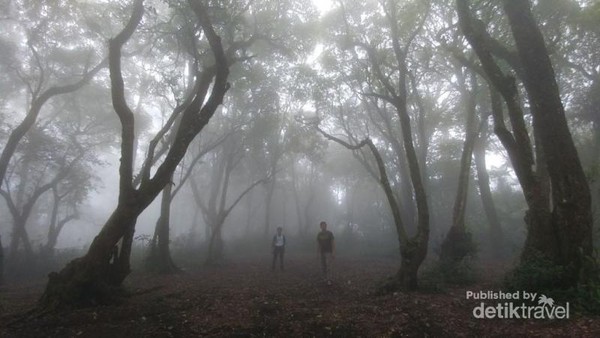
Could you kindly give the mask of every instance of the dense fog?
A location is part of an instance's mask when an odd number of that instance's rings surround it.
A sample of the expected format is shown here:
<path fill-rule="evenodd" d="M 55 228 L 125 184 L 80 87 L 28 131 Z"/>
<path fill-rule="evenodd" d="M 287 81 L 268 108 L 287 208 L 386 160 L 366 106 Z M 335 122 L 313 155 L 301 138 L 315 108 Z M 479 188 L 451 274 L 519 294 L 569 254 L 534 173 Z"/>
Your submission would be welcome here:
<path fill-rule="evenodd" d="M 598 223 L 600 159 L 600 2 L 588 0 L 542 1 L 282 1 L 278 0 L 176 1 L 165 0 L 57 1 L 2 0 L 0 4 L 0 112 L 1 244 L 0 284 L 44 279 L 51 272 L 43 303 L 68 302 L 59 290 L 80 280 L 119 287 L 131 272 L 168 273 L 223 266 L 252 259 L 269 269 L 276 228 L 282 227 L 291 260 L 314 254 L 322 220 L 334 235 L 338 255 L 347 259 L 370 259 L 394 262 L 395 289 L 416 290 L 423 274 L 436 270 L 444 281 L 474 281 L 471 273 L 482 267 L 516 268 L 514 283 L 527 291 L 538 266 L 557 267 L 550 280 L 534 281 L 551 289 L 571 290 L 595 284 L 581 276 L 597 276 L 596 252 L 600 238 Z"/>

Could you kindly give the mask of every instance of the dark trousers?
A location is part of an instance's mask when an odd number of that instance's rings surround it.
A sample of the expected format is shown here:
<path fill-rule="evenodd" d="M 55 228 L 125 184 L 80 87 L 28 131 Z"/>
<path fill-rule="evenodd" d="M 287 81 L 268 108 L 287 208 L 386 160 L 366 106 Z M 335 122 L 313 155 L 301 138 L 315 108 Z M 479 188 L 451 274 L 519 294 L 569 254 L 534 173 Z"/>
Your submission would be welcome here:
<path fill-rule="evenodd" d="M 277 258 L 279 257 L 280 262 L 280 266 L 281 270 L 284 270 L 284 266 L 283 262 L 284 252 L 285 251 L 283 246 L 275 246 L 273 249 L 273 253 L 272 270 L 274 270 L 276 265 Z"/>
<path fill-rule="evenodd" d="M 320 258 L 322 273 L 324 278 L 329 279 L 330 277 L 330 272 L 332 256 L 332 252 L 325 251 L 321 251 L 320 254 Z"/>

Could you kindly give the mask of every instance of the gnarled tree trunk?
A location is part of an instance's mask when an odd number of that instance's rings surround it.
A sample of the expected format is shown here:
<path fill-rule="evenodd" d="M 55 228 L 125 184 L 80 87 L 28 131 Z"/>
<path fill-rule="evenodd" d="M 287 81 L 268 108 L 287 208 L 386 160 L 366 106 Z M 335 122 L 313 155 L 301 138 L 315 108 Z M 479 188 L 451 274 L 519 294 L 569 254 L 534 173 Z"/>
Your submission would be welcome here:
<path fill-rule="evenodd" d="M 206 125 L 222 102 L 223 98 L 229 87 L 227 80 L 229 72 L 229 64 L 221 43 L 221 39 L 216 35 L 209 18 L 200 2 L 189 1 L 214 55 L 214 65 L 197 74 L 194 90 L 190 91 L 190 98 L 182 109 L 181 122 L 175 131 L 175 137 L 162 163 L 156 170 L 154 176 L 150 178 L 151 166 L 153 162 L 153 149 L 149 153 L 141 173 L 141 182 L 139 188 L 134 188 L 133 167 L 134 139 L 134 116 L 125 99 L 124 82 L 121 72 L 121 49 L 135 31 L 143 15 L 143 0 L 136 0 L 133 6 L 133 13 L 125 28 L 109 43 L 109 65 L 113 106 L 122 126 L 121 161 L 119 169 L 119 197 L 117 207 L 93 241 L 86 255 L 72 261 L 60 272 L 51 274 L 44 294 L 41 299 L 41 305 L 48 307 L 57 307 L 99 303 L 114 296 L 113 288 L 118 287 L 129 273 L 129 258 L 136 221 L 141 212 L 147 207 L 169 182 L 175 170 L 185 154 L 189 145 L 195 137 Z M 116 250 L 119 242 L 121 250 Z"/>
<path fill-rule="evenodd" d="M 500 104 L 492 93 L 494 117 L 496 133 L 506 147 L 524 192 L 529 209 L 524 218 L 529 228 L 520 264 L 526 264 L 540 256 L 563 268 L 563 273 L 552 280 L 553 287 L 575 287 L 587 277 L 585 260 L 592 252 L 592 224 L 591 201 L 589 188 L 568 127 L 555 76 L 542 35 L 532 14 L 529 1 L 517 0 L 503 0 L 504 8 L 516 43 L 520 67 L 517 72 L 522 79 L 530 102 L 534 132 L 543 157 L 535 163 L 530 141 L 523 124 L 523 113 L 520 108 L 515 80 L 509 76 L 504 75 L 494 60 L 485 40 L 490 39 L 480 23 L 476 23 L 469 12 L 469 5 L 467 0 L 456 0 L 461 29 L 475 50 L 490 81 L 503 98 L 514 130 L 512 136 L 501 124 Z M 534 171 L 536 167 L 546 166 L 541 171 L 547 170 L 550 180 L 551 190 L 546 189 L 544 180 Z"/>

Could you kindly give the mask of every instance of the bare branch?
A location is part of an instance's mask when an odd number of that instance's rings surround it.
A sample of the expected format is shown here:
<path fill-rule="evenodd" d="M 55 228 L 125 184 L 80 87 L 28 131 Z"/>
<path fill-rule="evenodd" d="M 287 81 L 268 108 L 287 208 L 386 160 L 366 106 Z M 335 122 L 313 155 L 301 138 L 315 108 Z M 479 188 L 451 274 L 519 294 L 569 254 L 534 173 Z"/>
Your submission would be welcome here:
<path fill-rule="evenodd" d="M 368 146 L 376 160 L 379 171 L 379 182 L 384 191 L 393 215 L 394 220 L 397 230 L 400 243 L 403 247 L 407 245 L 408 241 L 408 236 L 404 228 L 400 210 L 396 197 L 391 187 L 386 171 L 384 162 L 379 152 L 370 138 L 366 138 L 358 144 L 354 145 L 348 143 L 323 131 L 318 125 L 316 129 L 325 137 L 329 140 L 331 140 L 351 150 L 355 150 L 361 148 L 366 145 Z"/>
<path fill-rule="evenodd" d="M 232 131 L 223 136 L 204 148 L 194 157 L 189 165 L 185 174 L 181 179 L 177 188 L 173 191 L 171 195 L 171 199 L 175 197 L 175 196 L 183 186 L 192 173 L 195 166 L 203 156 L 214 149 L 225 141 L 230 135 L 234 133 L 234 129 Z"/>

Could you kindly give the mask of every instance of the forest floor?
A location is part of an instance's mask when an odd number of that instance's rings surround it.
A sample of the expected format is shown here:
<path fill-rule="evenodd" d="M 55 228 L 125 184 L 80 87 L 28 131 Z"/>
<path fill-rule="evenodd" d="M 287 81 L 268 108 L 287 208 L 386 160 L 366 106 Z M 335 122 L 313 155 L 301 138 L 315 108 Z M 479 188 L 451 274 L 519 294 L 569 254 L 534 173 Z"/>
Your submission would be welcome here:
<path fill-rule="evenodd" d="M 224 337 L 313 337 L 332 336 L 336 337 L 423 336 L 443 337 L 448 336 L 468 337 L 475 336 L 545 336 L 600 337 L 600 318 L 578 313 L 572 309 L 568 320 L 500 319 L 474 319 L 472 310 L 481 301 L 465 298 L 466 291 L 491 290 L 493 286 L 484 282 L 464 288 L 449 288 L 435 292 L 395 293 L 382 296 L 374 295 L 375 285 L 397 268 L 397 261 L 339 258 L 335 262 L 332 285 L 328 285 L 319 274 L 317 257 L 288 258 L 285 271 L 270 271 L 269 262 L 259 262 L 248 258 L 229 263 L 217 268 L 206 268 L 174 275 L 163 276 L 132 274 L 125 282 L 130 295 L 119 304 L 102 306 L 40 316 L 25 315 L 33 307 L 43 291 L 44 281 L 7 285 L 0 289 L 0 337 L 193 337 L 197 336 Z"/>

